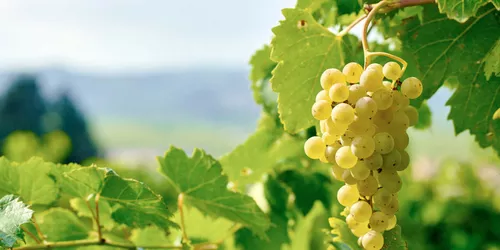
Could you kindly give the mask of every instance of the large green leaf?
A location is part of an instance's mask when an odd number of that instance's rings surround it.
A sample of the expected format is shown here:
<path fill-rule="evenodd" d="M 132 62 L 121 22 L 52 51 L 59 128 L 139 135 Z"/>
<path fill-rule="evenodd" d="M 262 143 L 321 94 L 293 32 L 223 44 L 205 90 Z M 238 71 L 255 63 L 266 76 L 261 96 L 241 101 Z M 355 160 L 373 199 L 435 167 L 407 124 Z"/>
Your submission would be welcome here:
<path fill-rule="evenodd" d="M 30 209 L 16 197 L 12 195 L 8 195 L 0 198 L 0 247 L 12 247 L 18 239 L 23 239 L 23 232 L 20 228 L 22 224 L 29 222 L 33 213 L 34 212 Z"/>
<path fill-rule="evenodd" d="M 500 77 L 500 39 L 498 39 L 496 44 L 494 48 L 489 52 L 485 59 L 485 68 L 484 66 L 486 80 L 489 80 L 492 74 L 493 75 L 499 77 Z"/>
<path fill-rule="evenodd" d="M 311 108 L 314 102 L 316 94 L 321 90 L 320 77 L 324 70 L 328 68 L 340 68 L 349 61 L 351 56 L 357 49 L 357 40 L 354 36 L 337 37 L 321 25 L 316 22 L 309 12 L 297 9 L 283 9 L 285 20 L 280 22 L 279 26 L 273 28 L 274 38 L 271 43 L 272 48 L 271 59 L 279 63 L 273 71 L 273 76 L 271 80 L 273 90 L 278 93 L 278 108 L 281 120 L 286 130 L 292 133 L 296 133 L 303 129 L 313 126 L 316 122 L 311 113 Z"/>
<path fill-rule="evenodd" d="M 401 232 L 401 227 L 397 224 L 396 227 L 388 231 L 384 232 L 384 245 L 382 249 L 385 250 L 408 250 L 407 243 L 403 240 Z"/>
<path fill-rule="evenodd" d="M 17 195 L 27 204 L 37 204 L 48 205 L 55 201 L 58 197 L 59 191 L 53 179 L 49 177 L 50 168 L 55 164 L 49 163 L 45 163 L 41 158 L 33 158 L 25 162 L 21 163 L 10 162 L 7 158 L 1 157 L 0 160 L 0 195 L 12 194 Z"/>
<path fill-rule="evenodd" d="M 90 230 L 86 225 L 81 222 L 75 214 L 68 210 L 61 208 L 53 208 L 46 211 L 37 216 L 37 222 L 39 223 L 40 229 L 46 237 L 47 241 L 62 241 L 79 240 L 88 238 Z"/>
<path fill-rule="evenodd" d="M 94 198 L 88 201 L 80 198 L 74 198 L 70 200 L 70 205 L 72 209 L 76 211 L 78 216 L 83 217 L 91 218 L 92 219 L 94 215 L 95 202 Z M 101 226 L 110 231 L 115 225 L 115 223 L 111 216 L 113 211 L 111 207 L 107 201 L 101 199 L 98 202 L 99 206 L 99 210 L 100 222 Z"/>
<path fill-rule="evenodd" d="M 164 157 L 158 157 L 161 166 L 159 170 L 175 187 L 178 193 L 183 195 L 185 203 L 195 207 L 205 214 L 216 217 L 223 217 L 236 222 L 248 227 L 255 233 L 261 236 L 265 237 L 265 231 L 269 228 L 270 224 L 269 220 L 259 208 L 253 199 L 241 193 L 232 192 L 227 189 L 228 181 L 226 176 L 222 174 L 222 169 L 220 163 L 200 149 L 195 149 L 190 159 L 183 150 L 173 147 L 166 152 Z"/>
<path fill-rule="evenodd" d="M 436 0 L 439 7 L 441 13 L 446 13 L 448 17 L 462 23 L 467 21 L 470 17 L 474 17 L 480 8 L 481 7 L 489 3 L 493 3 L 496 7 L 500 9 L 500 0 Z"/>
<path fill-rule="evenodd" d="M 143 248 L 148 247 L 161 246 L 165 246 L 172 245 L 171 240 L 167 236 L 165 230 L 162 229 L 155 226 L 144 227 L 146 228 L 137 229 L 133 229 L 130 239 L 134 244 L 134 245 L 139 246 Z"/>
<path fill-rule="evenodd" d="M 328 215 L 327 211 L 324 207 L 320 202 L 316 202 L 310 212 L 305 216 L 299 215 L 294 226 L 294 230 L 290 234 L 291 242 L 281 248 L 284 250 L 308 250 L 327 249 L 326 240 L 322 239 L 318 243 L 315 236 L 320 235 L 324 235 L 324 230 L 327 230 L 328 225 L 327 222 Z"/>
<path fill-rule="evenodd" d="M 296 7 L 296 8 L 301 9 L 306 9 L 311 12 L 313 12 L 319 9 L 324 3 L 328 1 L 329 0 L 297 0 Z"/>

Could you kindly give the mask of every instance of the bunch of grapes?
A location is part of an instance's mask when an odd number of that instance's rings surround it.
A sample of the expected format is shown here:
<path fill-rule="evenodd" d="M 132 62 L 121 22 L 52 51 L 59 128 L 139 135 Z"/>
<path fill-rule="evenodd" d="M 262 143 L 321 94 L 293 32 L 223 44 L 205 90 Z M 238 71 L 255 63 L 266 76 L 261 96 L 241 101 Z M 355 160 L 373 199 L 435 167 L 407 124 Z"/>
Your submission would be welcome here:
<path fill-rule="evenodd" d="M 320 121 L 321 136 L 315 136 L 308 139 L 303 146 L 308 157 L 332 164 L 332 172 L 335 178 L 346 183 L 338 190 L 337 197 L 339 203 L 346 207 L 346 222 L 353 234 L 360 238 L 358 242 L 364 249 L 381 249 L 384 243 L 382 232 L 396 227 L 396 213 L 399 209 L 397 192 L 402 188 L 402 182 L 398 172 L 406 169 L 409 164 L 409 155 L 405 150 L 409 142 L 407 129 L 418 122 L 418 110 L 409 104 L 409 99 L 415 99 L 421 95 L 423 86 L 420 80 L 414 77 L 410 77 L 401 82 L 399 79 L 402 73 L 400 65 L 394 62 L 389 62 L 382 66 L 376 63 L 369 65 L 364 71 L 361 65 L 352 62 L 345 65 L 342 71 L 332 68 L 324 71 L 320 80 L 322 89 L 317 95 L 312 110 L 313 117 Z"/>

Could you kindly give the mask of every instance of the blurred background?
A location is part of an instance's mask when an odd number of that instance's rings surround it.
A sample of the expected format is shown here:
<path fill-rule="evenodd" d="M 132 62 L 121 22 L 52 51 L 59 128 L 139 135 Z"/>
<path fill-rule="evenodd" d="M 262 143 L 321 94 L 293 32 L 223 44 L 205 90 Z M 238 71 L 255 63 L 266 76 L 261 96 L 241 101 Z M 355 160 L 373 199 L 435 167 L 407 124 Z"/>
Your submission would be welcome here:
<path fill-rule="evenodd" d="M 190 151 L 195 147 L 203 148 L 216 157 L 222 156 L 244 141 L 255 129 L 261 110 L 254 102 L 250 89 L 248 60 L 253 53 L 272 38 L 271 28 L 282 18 L 280 9 L 296 5 L 294 0 L 268 0 L 236 1 L 232 0 L 190 1 L 151 0 L 146 2 L 133 0 L 87 0 L 81 1 L 51 0 L 44 1 L 0 0 L 0 138 L 2 153 L 13 160 L 22 161 L 36 154 L 52 161 L 85 163 L 103 161 L 141 179 L 153 179 L 152 174 L 141 170 L 156 170 L 155 156 L 160 155 L 172 144 Z M 411 249 L 500 249 L 500 177 L 499 158 L 492 149 L 480 149 L 470 134 L 465 133 L 455 136 L 452 123 L 446 119 L 450 109 L 444 105 L 453 91 L 443 88 L 428 102 L 431 112 L 431 127 L 426 130 L 410 130 L 412 166 L 405 174 L 406 184 L 400 195 L 401 208 L 398 219 Z M 161 183 L 150 180 L 155 189 L 166 195 L 167 191 Z"/>

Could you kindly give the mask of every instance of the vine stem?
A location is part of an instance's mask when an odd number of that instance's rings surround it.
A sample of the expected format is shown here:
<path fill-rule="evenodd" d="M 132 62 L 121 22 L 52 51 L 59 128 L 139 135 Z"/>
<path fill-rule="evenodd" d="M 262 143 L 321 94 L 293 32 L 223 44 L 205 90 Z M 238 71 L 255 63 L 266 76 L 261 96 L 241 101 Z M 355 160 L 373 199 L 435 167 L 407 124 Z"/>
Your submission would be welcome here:
<path fill-rule="evenodd" d="M 359 17 L 348 26 L 336 35 L 338 36 L 336 37 L 342 37 L 349 33 L 348 32 L 360 22 L 368 16 L 365 14 Z"/>
<path fill-rule="evenodd" d="M 180 215 L 180 225 L 182 233 L 183 241 L 185 242 L 189 242 L 189 239 L 187 235 L 185 223 L 183 207 L 183 203 L 184 197 L 183 193 L 180 193 L 178 197 L 178 207 Z"/>
<path fill-rule="evenodd" d="M 47 242 L 41 245 L 24 246 L 20 247 L 12 248 L 15 250 L 34 250 L 52 248 L 60 248 L 71 247 L 84 246 L 99 245 L 103 245 L 126 249 L 146 248 L 169 249 L 182 249 L 182 246 L 136 246 L 136 245 L 120 243 L 103 240 L 77 240 L 73 241 L 69 241 L 55 242 L 51 243 Z"/>
<path fill-rule="evenodd" d="M 21 228 L 24 232 L 25 233 L 31 238 L 38 244 L 42 244 L 42 243 L 35 235 L 25 228 L 26 227 L 21 226 Z"/>
<path fill-rule="evenodd" d="M 42 232 L 38 224 L 34 215 L 32 217 L 33 226 L 34 224 L 37 233 L 40 239 L 44 242 L 46 241 L 45 237 Z"/>
<path fill-rule="evenodd" d="M 367 33 L 368 27 L 377 11 L 381 8 L 386 4 L 386 0 L 382 0 L 382 1 L 372 6 L 367 16 L 363 27 L 362 36 L 362 43 L 364 54 L 365 59 L 364 68 L 366 68 L 369 64 L 369 59 L 370 59 L 368 55 L 370 53 L 369 48 L 367 37 Z"/>
<path fill-rule="evenodd" d="M 95 203 L 95 209 L 96 213 L 95 218 L 97 226 L 98 235 L 98 239 L 101 241 L 103 240 L 101 226 L 100 222 L 99 209 L 99 205 L 98 205 L 100 197 L 100 193 L 96 194 L 94 201 Z"/>

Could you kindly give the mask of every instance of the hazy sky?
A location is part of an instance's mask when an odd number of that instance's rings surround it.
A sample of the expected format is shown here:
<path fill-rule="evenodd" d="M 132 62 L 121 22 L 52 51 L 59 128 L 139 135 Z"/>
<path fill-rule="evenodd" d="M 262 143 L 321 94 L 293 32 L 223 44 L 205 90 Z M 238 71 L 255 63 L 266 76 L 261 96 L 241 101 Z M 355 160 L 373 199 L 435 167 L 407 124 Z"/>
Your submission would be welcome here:
<path fill-rule="evenodd" d="M 294 6 L 294 0 L 109 0 L 0 0 L 0 69 L 52 66 L 63 66 L 85 70 L 118 71 L 130 69 L 141 70 L 172 67 L 245 65 L 253 51 L 271 39 L 271 29 L 282 18 L 280 9 Z"/>

